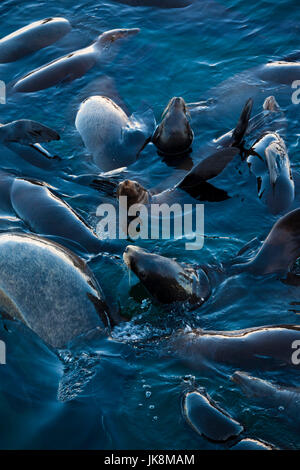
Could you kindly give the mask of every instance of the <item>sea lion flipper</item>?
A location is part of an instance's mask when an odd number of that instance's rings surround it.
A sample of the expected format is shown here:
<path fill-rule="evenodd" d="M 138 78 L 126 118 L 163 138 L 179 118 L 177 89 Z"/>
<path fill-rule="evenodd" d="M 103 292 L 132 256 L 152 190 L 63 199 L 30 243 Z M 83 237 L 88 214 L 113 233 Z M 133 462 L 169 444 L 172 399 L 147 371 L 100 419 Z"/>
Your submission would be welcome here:
<path fill-rule="evenodd" d="M 152 136 L 155 129 L 156 123 L 153 111 L 149 106 L 147 109 L 141 110 L 132 114 L 129 119 L 129 123 L 122 130 L 122 135 L 124 147 L 127 153 L 132 146 L 132 152 L 136 154 L 140 153 L 150 140 Z"/>
<path fill-rule="evenodd" d="M 207 182 L 202 182 L 197 186 L 185 190 L 187 193 L 194 198 L 200 201 L 213 202 L 220 202 L 229 199 L 230 197 L 226 191 L 215 186 Z"/>
<path fill-rule="evenodd" d="M 0 127 L 0 141 L 4 142 L 16 142 L 27 145 L 32 144 L 38 143 L 49 142 L 53 140 L 59 140 L 60 138 L 59 134 L 54 130 L 42 124 L 35 121 L 22 119 L 24 120 L 18 120 L 7 124 Z"/>
<path fill-rule="evenodd" d="M 131 124 L 132 122 L 135 127 L 139 127 L 142 131 L 146 133 L 148 137 L 151 137 L 156 127 L 156 120 L 152 108 L 147 105 L 142 107 L 136 112 L 131 115 L 130 118 Z"/>
<path fill-rule="evenodd" d="M 249 271 L 256 275 L 279 274 L 286 274 L 300 255 L 300 207 L 282 217 L 276 222 L 254 259 L 247 263 L 241 264 L 235 264 L 233 267 L 236 272 Z"/>
<path fill-rule="evenodd" d="M 161 127 L 159 126 L 157 126 L 151 140 L 152 140 L 152 141 L 156 146 L 156 142 L 159 140 L 161 132 Z"/>
<path fill-rule="evenodd" d="M 211 179 L 219 175 L 233 159 L 239 152 L 239 149 L 233 147 L 229 147 L 217 151 L 203 160 L 190 171 L 185 177 L 177 186 L 182 189 L 187 190 L 190 188 L 198 186 L 199 184 Z"/>
<path fill-rule="evenodd" d="M 242 141 L 246 133 L 248 126 L 253 106 L 253 99 L 249 98 L 246 103 L 242 111 L 236 127 L 233 132 L 233 145 L 239 145 Z"/>

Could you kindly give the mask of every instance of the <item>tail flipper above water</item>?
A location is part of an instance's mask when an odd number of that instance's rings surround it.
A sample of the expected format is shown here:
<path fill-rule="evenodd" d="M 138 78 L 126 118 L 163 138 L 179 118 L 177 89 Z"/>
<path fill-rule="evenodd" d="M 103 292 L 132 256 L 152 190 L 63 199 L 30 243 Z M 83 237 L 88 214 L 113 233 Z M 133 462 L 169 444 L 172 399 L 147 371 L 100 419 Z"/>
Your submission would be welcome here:
<path fill-rule="evenodd" d="M 300 207 L 282 217 L 276 222 L 254 259 L 249 262 L 243 264 L 239 264 L 232 267 L 234 271 L 239 272 L 247 270 L 256 275 L 264 275 L 276 273 L 281 274 L 287 273 L 300 255 Z"/>
<path fill-rule="evenodd" d="M 35 121 L 29 120 L 19 120 L 0 126 L 0 142 L 6 143 L 7 142 L 16 142 L 28 145 L 38 143 L 49 142 L 55 140 L 59 140 L 60 138 L 59 134 L 54 130 Z"/>
<path fill-rule="evenodd" d="M 188 192 L 193 188 L 197 188 L 200 184 L 209 180 L 219 175 L 235 157 L 239 153 L 239 149 L 234 147 L 230 147 L 217 151 L 203 160 L 191 170 L 177 186 L 178 187 Z"/>
<path fill-rule="evenodd" d="M 240 145 L 245 135 L 248 128 L 250 118 L 253 106 L 253 99 L 249 98 L 246 103 L 242 111 L 236 127 L 233 132 L 232 137 L 232 146 L 236 146 Z"/>
<path fill-rule="evenodd" d="M 200 201 L 211 202 L 219 202 L 224 201 L 230 198 L 230 197 L 226 191 L 211 184 L 206 182 L 201 182 L 197 187 L 195 186 L 184 190 L 189 194 L 189 195 L 195 199 Z"/>

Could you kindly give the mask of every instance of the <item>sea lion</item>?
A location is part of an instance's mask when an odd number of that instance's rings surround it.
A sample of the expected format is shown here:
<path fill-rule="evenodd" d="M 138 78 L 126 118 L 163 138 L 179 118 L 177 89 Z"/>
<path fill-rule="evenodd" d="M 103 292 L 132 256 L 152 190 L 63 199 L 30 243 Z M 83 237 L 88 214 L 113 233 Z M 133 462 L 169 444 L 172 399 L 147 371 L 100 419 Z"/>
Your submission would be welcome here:
<path fill-rule="evenodd" d="M 41 67 L 29 73 L 20 79 L 14 84 L 13 89 L 18 92 L 33 92 L 48 88 L 63 83 L 67 83 L 81 77 L 94 66 L 102 56 L 106 55 L 110 52 L 112 44 L 119 39 L 125 38 L 136 34 L 140 31 L 137 27 L 132 29 L 117 29 L 105 32 L 99 36 L 93 44 L 85 48 L 72 52 Z"/>
<path fill-rule="evenodd" d="M 158 125 L 152 138 L 152 141 L 161 153 L 167 155 L 181 155 L 189 151 L 191 147 L 194 138 L 194 134 L 189 121 L 189 113 L 184 99 L 180 97 L 175 97 L 171 99 L 163 113 L 162 118 L 162 122 Z"/>
<path fill-rule="evenodd" d="M 297 57 L 295 56 L 294 60 L 298 60 L 298 62 L 294 61 L 284 61 L 286 60 L 270 62 L 266 64 L 255 69 L 255 74 L 261 79 L 265 81 L 280 85 L 286 85 L 291 86 L 292 82 L 299 79 L 300 67 L 300 61 L 299 63 L 300 56 L 300 52 Z"/>
<path fill-rule="evenodd" d="M 50 166 L 52 161 L 59 158 L 57 156 L 53 156 L 44 148 L 39 144 L 42 143 L 60 139 L 59 134 L 54 130 L 38 122 L 30 120 L 23 119 L 4 124 L 0 124 L 0 144 L 2 144 L 28 162 L 36 166 L 43 167 Z"/>
<path fill-rule="evenodd" d="M 264 407 L 282 410 L 282 415 L 291 419 L 291 420 L 297 427 L 300 423 L 300 388 L 290 388 L 277 385 L 267 381 L 252 376 L 244 372 L 236 371 L 231 378 L 233 382 L 239 386 L 246 395 L 262 402 Z"/>
<path fill-rule="evenodd" d="M 236 437 L 245 429 L 224 410 L 217 406 L 205 391 L 194 390 L 186 393 L 183 399 L 183 413 L 186 420 L 191 427 L 198 433 L 215 442 L 224 442 L 231 438 Z"/>
<path fill-rule="evenodd" d="M 61 157 L 55 153 L 51 153 L 42 145 L 37 143 L 26 145 L 21 144 L 17 142 L 5 142 L 5 147 L 14 154 L 21 158 L 30 164 L 39 168 L 46 169 L 52 169 L 59 162 L 61 162 Z M 5 152 L 0 152 L 1 156 L 7 153 L 5 148 Z"/>
<path fill-rule="evenodd" d="M 231 331 L 206 331 L 201 329 L 197 329 L 177 332 L 165 339 L 164 344 L 162 344 L 163 350 L 167 349 L 170 355 L 175 356 L 186 363 L 193 368 L 200 369 L 209 365 L 214 367 L 218 364 L 230 366 L 243 367 L 252 369 L 260 367 L 265 370 L 271 370 L 286 367 L 299 369 L 299 365 L 295 364 L 292 360 L 293 351 L 292 347 L 293 341 L 300 341 L 300 327 L 296 325 L 276 325 L 274 326 L 268 326 L 256 327 L 243 330 Z"/>
<path fill-rule="evenodd" d="M 270 96 L 265 99 L 262 112 L 250 119 L 253 100 L 248 100 L 242 113 L 247 113 L 247 120 L 244 120 L 244 127 L 240 127 L 243 136 L 242 149 L 242 158 L 246 160 L 251 172 L 256 176 L 257 180 L 258 196 L 267 206 L 271 213 L 276 214 L 287 210 L 293 202 L 295 194 L 294 183 L 287 151 L 284 141 L 279 133 L 284 132 L 286 128 L 286 121 L 283 113 L 274 96 Z M 239 127 L 238 125 L 233 134 L 232 131 L 218 139 L 214 141 L 216 145 L 220 145 L 224 146 L 226 142 L 230 143 Z"/>
<path fill-rule="evenodd" d="M 238 109 L 249 95 L 254 99 L 264 99 L 269 95 L 271 90 L 278 98 L 287 99 L 291 102 L 291 86 L 294 81 L 299 80 L 300 72 L 300 51 L 292 56 L 292 58 L 281 61 L 276 61 L 254 67 L 248 70 L 243 71 L 234 76 L 227 79 L 215 87 L 206 92 L 205 101 L 212 102 L 211 106 L 203 107 L 203 101 L 188 104 L 193 120 L 200 124 L 202 117 L 207 124 L 211 118 L 212 122 L 222 114 L 223 118 L 225 119 Z"/>
<path fill-rule="evenodd" d="M 249 151 L 247 159 L 248 164 L 252 173 L 256 176 L 257 180 L 258 195 L 261 200 L 265 203 L 272 214 L 277 214 L 287 210 L 291 205 L 294 200 L 295 194 L 295 187 L 286 146 L 282 138 L 277 133 L 267 132 L 260 137 L 254 144 Z"/>
<path fill-rule="evenodd" d="M 282 276 L 289 274 L 294 263 L 300 255 L 300 209 L 299 208 L 290 212 L 282 217 L 276 222 L 259 250 L 253 258 L 246 262 L 240 262 L 236 260 L 232 263 L 229 269 L 231 274 L 247 271 L 255 275 L 261 275 L 276 274 Z"/>
<path fill-rule="evenodd" d="M 57 41 L 65 35 L 72 29 L 68 19 L 57 17 L 37 21 L 18 30 L 6 36 L 0 40 L 0 63 L 6 63 L 16 61 L 24 57 L 52 44 Z"/>
<path fill-rule="evenodd" d="M 0 171 L 0 211 L 5 214 L 15 216 L 22 220 L 32 232 L 47 236 L 54 237 L 62 244 L 81 254 L 98 254 L 99 252 L 123 249 L 114 246 L 108 241 L 100 240 L 96 234 L 88 224 L 63 200 L 56 193 L 54 189 L 43 182 L 25 179 L 3 171 Z"/>
<path fill-rule="evenodd" d="M 25 222 L 32 232 L 49 236 L 61 237 L 61 244 L 64 240 L 69 240 L 79 245 L 78 248 L 89 253 L 98 253 L 104 251 L 107 243 L 101 241 L 87 223 L 64 201 L 56 195 L 50 187 L 43 183 L 20 178 L 14 178 L 11 185 L 10 192 L 10 198 L 12 207 L 16 215 Z"/>
<path fill-rule="evenodd" d="M 168 304 L 175 302 L 183 302 L 187 301 L 192 305 L 196 304 L 201 305 L 207 300 L 211 293 L 211 283 L 206 273 L 203 269 L 197 270 L 192 267 L 182 265 L 171 259 L 147 251 L 139 247 L 128 245 L 125 250 L 123 256 L 124 261 L 127 266 L 139 279 L 153 297 L 161 303 Z"/>
<path fill-rule="evenodd" d="M 19 144 L 30 145 L 37 143 L 48 142 L 55 140 L 59 140 L 60 138 L 59 134 L 52 129 L 38 122 L 30 120 L 23 119 L 4 124 L 0 124 L 0 143 L 8 144 L 18 142 Z"/>
<path fill-rule="evenodd" d="M 102 290 L 91 272 L 80 258 L 61 245 L 37 236 L 11 233 L 0 234 L 0 267 L 1 271 L 0 292 L 0 304 L 1 312 L 6 316 L 20 320 L 35 332 L 48 344 L 55 348 L 65 347 L 67 343 L 77 336 L 96 328 L 104 329 L 109 323 L 109 312 L 105 302 Z"/>
<path fill-rule="evenodd" d="M 255 275 L 262 275 L 275 274 L 286 275 L 300 254 L 300 209 L 296 209 L 278 220 L 275 224 L 259 250 L 249 262 L 238 258 L 221 267 L 203 266 L 198 267 L 186 266 L 166 257 L 149 252 L 139 247 L 128 245 L 123 255 L 124 262 L 134 273 L 152 296 L 161 303 L 167 304 L 175 302 L 186 302 L 192 306 L 196 305 L 201 306 L 209 297 L 215 285 L 227 277 L 243 272 L 250 272 Z"/>
<path fill-rule="evenodd" d="M 82 138 L 87 150 L 93 155 L 95 163 L 103 170 L 106 171 L 126 166 L 134 162 L 142 149 L 150 138 L 153 132 L 155 124 L 155 120 L 151 108 L 147 109 L 145 112 L 135 113 L 129 118 L 124 111 L 109 98 L 102 96 L 92 96 L 82 103 L 76 117 L 75 125 Z"/>

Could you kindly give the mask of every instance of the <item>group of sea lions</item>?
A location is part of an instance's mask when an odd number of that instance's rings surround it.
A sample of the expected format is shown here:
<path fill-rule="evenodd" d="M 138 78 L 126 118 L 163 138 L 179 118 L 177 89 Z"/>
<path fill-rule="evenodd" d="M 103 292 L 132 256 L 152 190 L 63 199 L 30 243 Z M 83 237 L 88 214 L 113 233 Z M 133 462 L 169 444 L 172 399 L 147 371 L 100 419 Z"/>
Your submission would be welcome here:
<path fill-rule="evenodd" d="M 260 248 L 251 258 L 244 259 L 250 248 L 245 247 L 234 260 L 219 266 L 194 266 L 181 264 L 176 261 L 128 243 L 122 258 L 155 300 L 164 304 L 182 303 L 189 308 L 198 308 L 209 298 L 216 285 L 229 277 L 245 271 L 257 276 L 275 274 L 295 284 L 298 278 L 292 268 L 300 253 L 300 208 L 287 213 L 295 197 L 295 186 L 285 142 L 280 132 L 285 126 L 285 118 L 274 96 L 264 99 L 262 112 L 251 118 L 253 101 L 250 97 L 245 103 L 235 128 L 207 145 L 209 152 L 173 187 L 159 194 L 146 189 L 138 181 L 124 180 L 116 188 L 116 199 L 126 195 L 130 205 L 165 201 L 169 194 L 187 193 L 196 200 L 217 202 L 228 199 L 227 193 L 210 182 L 223 172 L 233 160 L 240 159 L 257 179 L 258 196 L 267 206 L 272 214 L 281 214 Z M 22 321 L 53 348 L 63 348 L 74 338 L 96 329 L 109 335 L 111 328 L 122 319 L 109 305 L 97 280 L 80 254 L 98 254 L 104 251 L 115 253 L 116 247 L 99 238 L 89 225 L 62 199 L 56 190 L 46 183 L 0 170 L 1 213 L 13 215 L 23 221 L 32 234 L 7 232 L 0 234 L 0 307 L 3 316 Z M 158 154 L 178 159 L 190 151 L 194 138 L 189 107 L 183 98 L 174 96 L 168 104 L 158 125 L 150 108 L 128 116 L 113 100 L 105 96 L 91 96 L 80 105 L 75 124 L 86 148 L 101 171 L 108 171 L 129 165 L 136 161 L 147 144 L 155 144 Z M 247 369 L 279 363 L 288 367 L 296 367 L 291 361 L 291 343 L 300 339 L 300 327 L 277 325 L 233 332 L 196 330 L 179 331 L 161 341 L 167 353 L 200 368 L 206 362 L 230 364 Z M 92 45 L 55 60 L 17 79 L 12 86 L 13 92 L 29 93 L 72 81 L 86 74 L 103 56 L 108 54 L 114 41 L 139 33 L 139 28 L 110 30 L 100 35 Z M 0 63 L 13 62 L 52 44 L 70 31 L 71 24 L 64 18 L 47 18 L 27 26 L 0 40 Z M 215 441 L 223 441 L 241 434 L 243 427 L 222 410 L 218 409 L 204 392 L 189 390 L 184 397 L 183 414 L 196 431 Z M 35 160 L 36 152 L 44 159 L 52 158 L 40 144 L 61 138 L 57 132 L 40 123 L 27 120 L 18 120 L 0 126 L 0 143 L 22 156 L 26 149 Z M 238 371 L 233 376 L 233 381 L 254 396 L 266 396 L 273 404 L 283 403 L 289 413 L 296 414 L 299 409 L 298 391 L 280 388 Z M 287 73 L 300 71 L 300 63 L 293 57 L 292 61 L 284 61 L 260 67 L 256 73 L 265 80 L 285 84 Z M 236 448 L 273 448 L 268 444 L 242 439 Z M 174 6 L 174 2 L 122 0 L 132 5 Z M 177 0 L 178 6 L 186 6 L 193 2 L 188 0 Z"/>

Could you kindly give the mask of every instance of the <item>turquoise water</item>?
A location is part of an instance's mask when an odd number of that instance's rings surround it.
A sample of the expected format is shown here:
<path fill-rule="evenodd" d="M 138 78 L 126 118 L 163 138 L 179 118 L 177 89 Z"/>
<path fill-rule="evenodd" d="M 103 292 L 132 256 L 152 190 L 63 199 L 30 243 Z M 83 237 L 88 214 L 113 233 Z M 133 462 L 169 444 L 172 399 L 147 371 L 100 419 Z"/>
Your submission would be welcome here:
<path fill-rule="evenodd" d="M 226 445 L 214 444 L 196 434 L 185 422 L 181 412 L 181 399 L 186 387 L 186 377 L 205 388 L 213 399 L 244 425 L 246 435 L 268 441 L 281 448 L 300 449 L 299 431 L 279 413 L 275 414 L 246 398 L 228 378 L 235 369 L 222 367 L 212 370 L 194 371 L 174 360 L 161 358 L 156 351 L 157 345 L 143 350 L 143 342 L 187 326 L 216 330 L 230 330 L 272 324 L 299 324 L 299 317 L 292 310 L 291 303 L 299 300 L 298 288 L 285 285 L 273 278 L 257 279 L 244 275 L 232 277 L 218 287 L 205 305 L 194 312 L 167 312 L 154 304 L 141 287 L 133 289 L 136 279 L 130 281 L 122 260 L 98 256 L 88 262 L 100 284 L 120 301 L 122 310 L 132 321 L 117 326 L 111 335 L 117 342 L 96 338 L 81 338 L 58 356 L 22 325 L 4 321 L 0 325 L 0 332 L 7 345 L 7 365 L 0 368 L 0 449 L 223 449 Z M 60 195 L 94 227 L 97 223 L 96 210 L 99 203 L 113 200 L 111 195 L 82 184 L 71 183 L 64 175 L 98 174 L 73 125 L 80 102 L 92 94 L 100 94 L 109 89 L 114 99 L 124 104 L 131 114 L 144 103 L 151 106 L 158 121 L 170 97 L 182 95 L 188 104 L 207 100 L 207 109 L 191 111 L 195 139 L 191 159 L 197 163 L 204 155 L 209 141 L 235 127 L 242 105 L 253 92 L 255 113 L 260 111 L 264 97 L 273 93 L 286 113 L 288 125 L 286 140 L 293 171 L 299 168 L 299 107 L 291 104 L 291 87 L 266 86 L 249 88 L 252 67 L 286 56 L 300 49 L 300 11 L 296 1 L 261 1 L 257 4 L 243 0 L 229 1 L 200 0 L 185 8 L 171 9 L 132 6 L 115 2 L 76 1 L 44 2 L 5 0 L 0 5 L 1 31 L 2 36 L 36 20 L 52 16 L 64 16 L 72 23 L 72 31 L 57 43 L 15 63 L 0 66 L 0 79 L 9 84 L 29 71 L 62 55 L 85 46 L 106 30 L 122 27 L 140 27 L 141 33 L 121 45 L 113 61 L 97 66 L 85 76 L 71 84 L 25 95 L 14 95 L 9 91 L 7 104 L 0 107 L 1 121 L 6 122 L 19 118 L 38 120 L 59 131 L 62 139 L 47 146 L 50 151 L 59 155 L 63 160 L 48 171 L 34 167 L 13 154 L 2 150 L 0 154 L 1 167 L 51 183 Z M 231 259 L 245 243 L 255 237 L 263 239 L 277 219 L 257 199 L 256 182 L 243 167 L 233 165 L 219 177 L 219 185 L 230 193 L 231 199 L 217 204 L 205 203 L 205 246 L 199 253 L 183 250 L 183 240 L 139 243 L 166 256 L 190 263 L 218 263 Z M 186 169 L 169 167 L 150 144 L 137 162 L 114 176 L 116 182 L 128 178 L 135 179 L 148 188 L 165 189 L 172 186 L 186 173 Z M 299 375 L 291 371 L 265 372 L 254 370 L 252 374 L 289 385 L 300 386 Z M 1 222 L 1 231 L 25 228 L 20 221 Z M 300 206 L 298 192 L 292 208 Z"/>

